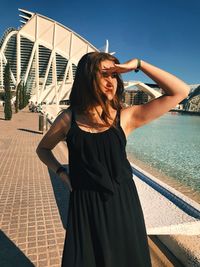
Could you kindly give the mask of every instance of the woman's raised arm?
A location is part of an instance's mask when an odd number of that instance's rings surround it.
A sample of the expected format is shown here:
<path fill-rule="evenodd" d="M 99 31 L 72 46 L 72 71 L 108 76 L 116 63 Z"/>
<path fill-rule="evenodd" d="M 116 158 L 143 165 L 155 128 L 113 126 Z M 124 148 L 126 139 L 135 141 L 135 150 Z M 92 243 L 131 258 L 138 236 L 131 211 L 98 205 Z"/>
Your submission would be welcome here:
<path fill-rule="evenodd" d="M 165 71 L 142 60 L 141 59 L 140 70 L 142 71 L 149 77 L 159 85 L 159 87 L 163 89 L 165 93 L 161 96 L 145 104 L 141 105 L 132 106 L 122 110 L 121 117 L 122 125 L 124 128 L 126 134 L 129 134 L 132 130 L 150 122 L 155 119 L 159 117 L 168 111 L 173 108 L 180 102 L 188 96 L 190 90 L 188 85 L 184 82 L 175 76 Z M 115 71 L 119 73 L 124 73 L 136 69 L 138 65 L 138 59 L 134 59 L 122 64 L 116 64 Z"/>

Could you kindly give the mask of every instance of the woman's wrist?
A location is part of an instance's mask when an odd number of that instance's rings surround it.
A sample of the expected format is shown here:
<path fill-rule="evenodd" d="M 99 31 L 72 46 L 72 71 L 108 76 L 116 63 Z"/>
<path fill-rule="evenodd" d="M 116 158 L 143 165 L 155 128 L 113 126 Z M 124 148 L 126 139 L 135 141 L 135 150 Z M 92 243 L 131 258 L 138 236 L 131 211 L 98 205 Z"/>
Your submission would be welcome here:
<path fill-rule="evenodd" d="M 66 172 L 66 168 L 62 166 L 58 167 L 58 169 L 54 172 L 58 175 L 59 175 L 63 172 Z"/>
<path fill-rule="evenodd" d="M 141 59 L 138 59 L 137 57 L 137 65 L 135 71 L 136 72 L 138 72 L 140 70 L 141 66 Z"/>

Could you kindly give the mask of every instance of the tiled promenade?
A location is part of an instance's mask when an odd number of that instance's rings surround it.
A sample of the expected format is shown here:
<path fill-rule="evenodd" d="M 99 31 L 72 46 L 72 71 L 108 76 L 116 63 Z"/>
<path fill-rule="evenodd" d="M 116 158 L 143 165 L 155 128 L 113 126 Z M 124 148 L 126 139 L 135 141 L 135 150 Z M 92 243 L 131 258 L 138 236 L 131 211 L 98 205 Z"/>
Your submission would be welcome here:
<path fill-rule="evenodd" d="M 36 266 L 41 267 L 43 266 L 60 267 L 64 240 L 65 230 L 63 226 L 66 221 L 66 213 L 69 194 L 67 189 L 60 179 L 56 177 L 52 172 L 48 172 L 47 167 L 40 161 L 35 152 L 35 150 L 42 136 L 38 131 L 38 114 L 32 113 L 25 109 L 14 115 L 11 121 L 5 121 L 2 107 L 0 107 L 0 230 L 0 267 L 23 267 Z M 59 161 L 65 165 L 67 159 L 63 158 L 60 150 L 62 145 L 55 148 L 54 152 Z"/>

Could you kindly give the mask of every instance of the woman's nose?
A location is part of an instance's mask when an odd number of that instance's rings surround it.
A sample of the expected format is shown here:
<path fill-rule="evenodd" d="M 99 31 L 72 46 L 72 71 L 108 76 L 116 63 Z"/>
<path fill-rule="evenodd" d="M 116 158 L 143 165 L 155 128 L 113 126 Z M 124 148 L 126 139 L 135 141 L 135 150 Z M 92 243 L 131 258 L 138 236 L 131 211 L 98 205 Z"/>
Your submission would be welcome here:
<path fill-rule="evenodd" d="M 111 76 L 113 75 L 108 75 L 110 76 L 106 77 L 106 80 L 111 83 L 112 83 L 112 82 L 114 78 L 114 77 Z"/>
<path fill-rule="evenodd" d="M 113 84 L 113 78 L 110 76 L 106 78 L 107 85 L 112 86 Z"/>

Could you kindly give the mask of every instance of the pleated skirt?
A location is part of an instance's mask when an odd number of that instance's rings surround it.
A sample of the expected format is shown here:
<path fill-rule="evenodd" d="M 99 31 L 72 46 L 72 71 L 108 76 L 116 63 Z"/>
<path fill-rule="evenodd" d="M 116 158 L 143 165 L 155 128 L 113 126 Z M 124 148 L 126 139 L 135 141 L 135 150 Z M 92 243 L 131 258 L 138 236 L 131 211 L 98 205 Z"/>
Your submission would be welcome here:
<path fill-rule="evenodd" d="M 80 189 L 72 191 L 70 197 L 68 218 L 66 234 L 62 258 L 62 267 L 147 267 L 151 266 L 149 251 L 146 232 L 143 215 L 140 203 L 134 181 L 131 179 L 122 184 L 114 183 L 115 191 L 114 195 L 111 195 L 107 201 L 102 201 L 101 192 L 89 190 L 84 190 Z"/>

